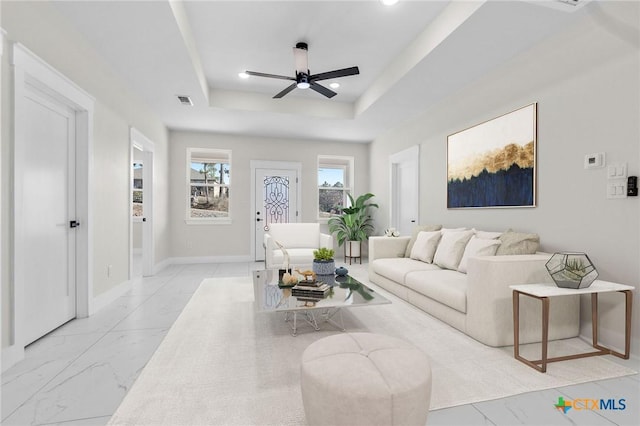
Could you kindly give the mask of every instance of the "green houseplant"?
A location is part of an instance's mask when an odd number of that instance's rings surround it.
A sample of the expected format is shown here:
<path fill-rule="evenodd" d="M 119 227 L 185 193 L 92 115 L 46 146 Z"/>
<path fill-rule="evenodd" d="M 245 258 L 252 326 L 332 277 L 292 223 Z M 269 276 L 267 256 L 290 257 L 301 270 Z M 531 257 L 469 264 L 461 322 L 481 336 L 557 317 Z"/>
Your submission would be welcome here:
<path fill-rule="evenodd" d="M 334 254 L 334 250 L 323 247 L 313 251 L 314 257 L 313 266 L 313 270 L 316 274 L 321 275 L 329 275 L 334 273 L 335 267 Z"/>
<path fill-rule="evenodd" d="M 331 218 L 328 222 L 330 232 L 336 236 L 339 246 L 345 245 L 346 255 L 350 257 L 360 257 L 360 243 L 366 240 L 369 235 L 374 231 L 373 221 L 370 211 L 373 208 L 378 208 L 377 204 L 370 202 L 374 195 L 369 193 L 358 196 L 355 200 L 350 194 L 347 194 L 350 200 L 351 206 L 342 209 L 340 215 Z"/>

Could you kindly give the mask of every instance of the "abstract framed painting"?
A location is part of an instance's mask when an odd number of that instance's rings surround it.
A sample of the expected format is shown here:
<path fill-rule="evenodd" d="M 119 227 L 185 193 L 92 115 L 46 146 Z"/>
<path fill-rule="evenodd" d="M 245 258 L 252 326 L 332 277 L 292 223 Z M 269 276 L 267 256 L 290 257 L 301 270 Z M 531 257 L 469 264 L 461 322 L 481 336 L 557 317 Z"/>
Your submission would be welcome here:
<path fill-rule="evenodd" d="M 537 128 L 536 119 L 537 103 L 532 104 L 448 136 L 447 141 L 447 208 L 497 208 L 536 207 L 536 160 Z"/>

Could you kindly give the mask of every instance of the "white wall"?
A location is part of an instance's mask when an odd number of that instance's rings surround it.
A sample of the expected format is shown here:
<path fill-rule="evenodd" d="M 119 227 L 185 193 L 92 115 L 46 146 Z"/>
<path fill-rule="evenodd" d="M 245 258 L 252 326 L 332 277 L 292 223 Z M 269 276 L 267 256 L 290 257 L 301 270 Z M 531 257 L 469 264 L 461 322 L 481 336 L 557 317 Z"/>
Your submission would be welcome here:
<path fill-rule="evenodd" d="M 171 203 L 172 257 L 198 257 L 225 256 L 248 257 L 251 251 L 250 240 L 252 223 L 251 177 L 250 160 L 259 160 L 302 162 L 302 201 L 301 222 L 317 222 L 317 155 L 332 155 L 353 156 L 355 160 L 355 192 L 360 194 L 368 191 L 369 168 L 368 145 L 348 143 L 305 140 L 290 140 L 236 136 L 208 133 L 171 131 L 170 135 Z M 232 150 L 232 185 L 231 206 L 233 221 L 231 225 L 189 225 L 185 223 L 187 201 L 186 170 L 186 148 L 212 148 Z"/>
<path fill-rule="evenodd" d="M 167 131 L 162 122 L 138 99 L 131 96 L 116 77 L 110 72 L 110 68 L 67 23 L 48 2 L 2 2 L 2 26 L 7 32 L 7 40 L 20 42 L 83 89 L 96 98 L 93 141 L 93 179 L 94 185 L 93 223 L 89 224 L 93 232 L 93 295 L 98 296 L 117 286 L 128 279 L 129 249 L 129 209 L 130 187 L 129 176 L 130 162 L 129 127 L 134 125 L 156 143 L 155 168 L 156 191 L 166 191 L 168 175 L 167 162 Z M 1 218 L 2 234 L 2 348 L 11 344 L 6 331 L 11 329 L 13 320 L 9 303 L 12 290 L 11 253 L 11 160 L 13 133 L 13 108 L 10 90 L 2 90 L 2 214 Z M 161 194 L 156 197 L 156 263 L 164 260 L 168 254 L 169 241 L 167 211 L 168 196 Z M 2 87 L 13 87 L 8 51 L 2 57 Z M 112 265 L 111 276 L 107 277 L 107 265 Z"/>
<path fill-rule="evenodd" d="M 371 145 L 371 170 L 388 170 L 388 156 L 416 143 L 421 145 L 420 172 L 420 219 L 422 223 L 441 223 L 447 226 L 473 226 L 489 230 L 504 230 L 508 228 L 539 233 L 544 251 L 573 250 L 588 252 L 600 273 L 600 278 L 636 286 L 640 281 L 638 262 L 640 258 L 640 202 L 638 197 L 619 200 L 607 200 L 605 169 L 583 170 L 583 155 L 602 151 L 606 153 L 608 163 L 627 162 L 631 175 L 640 175 L 639 159 L 640 155 L 640 33 L 638 29 L 640 14 L 638 2 L 594 5 L 592 17 L 535 47 L 465 88 L 405 125 L 375 140 Z M 448 135 L 533 102 L 538 102 L 538 207 L 526 209 L 494 209 L 446 210 L 446 143 Z M 622 347 L 623 323 L 622 296 L 601 297 L 601 336 L 604 343 Z M 371 190 L 379 195 L 381 205 L 378 230 L 388 225 L 389 176 L 384 173 L 372 174 Z M 591 336 L 589 304 L 583 300 L 582 335 Z M 632 349 L 634 356 L 640 355 L 640 329 L 634 326 Z M 634 307 L 640 306 L 640 291 L 634 294 Z M 640 324 L 639 309 L 634 309 L 634 324 Z"/>

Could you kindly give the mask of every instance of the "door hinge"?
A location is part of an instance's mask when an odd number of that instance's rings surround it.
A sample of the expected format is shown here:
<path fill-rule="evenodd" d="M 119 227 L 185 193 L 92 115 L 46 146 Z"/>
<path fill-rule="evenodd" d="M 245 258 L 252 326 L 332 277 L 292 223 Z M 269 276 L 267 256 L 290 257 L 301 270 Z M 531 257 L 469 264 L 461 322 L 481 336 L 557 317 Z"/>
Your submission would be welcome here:
<path fill-rule="evenodd" d="M 298 177 L 296 177 L 296 183 L 298 183 Z"/>
<path fill-rule="evenodd" d="M 296 213 L 296 217 L 299 216 L 299 212 L 297 210 Z"/>

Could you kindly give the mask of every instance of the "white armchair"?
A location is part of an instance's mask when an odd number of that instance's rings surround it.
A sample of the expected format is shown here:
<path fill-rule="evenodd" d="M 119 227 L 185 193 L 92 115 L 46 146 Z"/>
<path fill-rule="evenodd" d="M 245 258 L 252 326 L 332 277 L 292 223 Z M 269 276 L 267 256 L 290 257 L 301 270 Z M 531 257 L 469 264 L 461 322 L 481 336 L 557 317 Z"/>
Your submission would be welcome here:
<path fill-rule="evenodd" d="M 269 231 L 264 235 L 265 258 L 266 269 L 283 269 L 287 260 L 283 251 L 279 246 L 280 245 L 286 250 L 288 257 L 288 262 L 289 266 L 306 266 L 310 267 L 314 259 L 313 251 L 321 247 L 333 249 L 333 240 L 331 236 L 320 232 L 320 225 L 317 223 L 273 223 L 269 225 Z"/>

